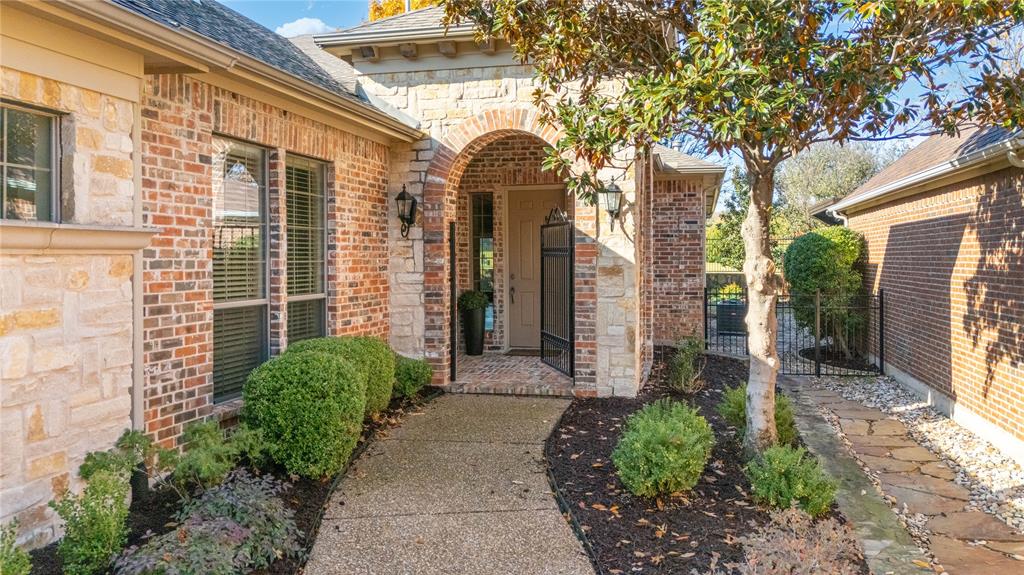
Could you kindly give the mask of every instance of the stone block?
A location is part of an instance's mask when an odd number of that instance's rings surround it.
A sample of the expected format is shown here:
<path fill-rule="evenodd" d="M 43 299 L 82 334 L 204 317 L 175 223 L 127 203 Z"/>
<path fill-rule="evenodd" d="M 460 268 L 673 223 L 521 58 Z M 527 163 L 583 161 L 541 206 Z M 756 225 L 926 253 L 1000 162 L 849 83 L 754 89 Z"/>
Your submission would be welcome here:
<path fill-rule="evenodd" d="M 26 479 L 31 480 L 41 478 L 64 472 L 67 468 L 67 454 L 62 450 L 57 452 L 48 454 L 28 460 L 26 468 Z"/>

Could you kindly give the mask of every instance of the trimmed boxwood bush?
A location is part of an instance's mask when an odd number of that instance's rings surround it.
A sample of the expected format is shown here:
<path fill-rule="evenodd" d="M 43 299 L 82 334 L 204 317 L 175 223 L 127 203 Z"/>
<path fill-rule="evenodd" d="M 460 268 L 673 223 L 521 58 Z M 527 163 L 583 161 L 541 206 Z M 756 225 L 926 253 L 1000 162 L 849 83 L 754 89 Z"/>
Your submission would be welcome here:
<path fill-rule="evenodd" d="M 412 359 L 396 354 L 394 396 L 399 397 L 411 397 L 430 383 L 432 376 L 432 370 L 429 363 L 424 359 Z"/>
<path fill-rule="evenodd" d="M 731 425 L 736 428 L 740 437 L 744 436 L 746 423 L 746 385 L 733 388 L 727 388 L 723 393 L 723 398 L 717 407 L 718 413 Z M 778 441 L 782 445 L 795 445 L 798 434 L 796 430 L 792 408 L 788 398 L 776 392 L 775 399 L 775 419 Z"/>
<path fill-rule="evenodd" d="M 691 489 L 699 479 L 710 456 L 715 439 L 707 421 L 692 408 L 682 403 L 663 399 L 648 405 L 628 418 L 622 436 L 611 456 L 619 476 L 626 488 L 636 495 L 650 497 Z"/>
<path fill-rule="evenodd" d="M 364 374 L 366 403 L 365 414 L 371 416 L 380 412 L 387 408 L 391 399 L 395 375 L 395 357 L 388 344 L 377 338 L 365 336 L 343 336 L 318 338 L 300 341 L 288 347 L 287 353 L 313 351 L 323 352 L 340 357 L 350 362 Z"/>
<path fill-rule="evenodd" d="M 243 389 L 244 402 L 242 415 L 245 422 L 262 433 L 269 456 L 291 473 L 314 478 L 323 478 L 337 473 L 346 463 L 360 436 L 365 406 L 364 377 L 352 364 L 338 356 L 320 352 L 290 352 L 264 363 L 251 373 Z"/>
<path fill-rule="evenodd" d="M 106 572 L 111 561 L 127 542 L 130 486 L 127 474 L 102 470 L 91 475 L 80 495 L 66 492 L 50 504 L 64 522 L 65 534 L 58 544 L 58 553 L 61 557 L 63 574 L 72 575 L 93 575 Z"/>
<path fill-rule="evenodd" d="M 794 502 L 807 513 L 816 517 L 826 513 L 834 500 L 836 488 L 835 483 L 820 467 L 817 459 L 810 455 L 802 448 L 795 448 L 788 446 L 776 446 L 766 450 L 756 459 L 747 465 L 745 472 L 751 483 L 754 499 L 773 508 L 787 508 Z"/>

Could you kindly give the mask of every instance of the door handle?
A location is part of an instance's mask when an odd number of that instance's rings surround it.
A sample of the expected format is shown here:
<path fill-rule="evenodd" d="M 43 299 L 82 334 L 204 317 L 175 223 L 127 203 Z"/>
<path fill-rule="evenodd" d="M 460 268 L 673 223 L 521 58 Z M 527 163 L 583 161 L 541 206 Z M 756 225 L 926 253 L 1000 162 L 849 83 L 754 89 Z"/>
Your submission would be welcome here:
<path fill-rule="evenodd" d="M 510 303 L 513 304 L 515 303 L 515 287 L 510 287 L 510 293 L 509 291 L 510 297 Z"/>

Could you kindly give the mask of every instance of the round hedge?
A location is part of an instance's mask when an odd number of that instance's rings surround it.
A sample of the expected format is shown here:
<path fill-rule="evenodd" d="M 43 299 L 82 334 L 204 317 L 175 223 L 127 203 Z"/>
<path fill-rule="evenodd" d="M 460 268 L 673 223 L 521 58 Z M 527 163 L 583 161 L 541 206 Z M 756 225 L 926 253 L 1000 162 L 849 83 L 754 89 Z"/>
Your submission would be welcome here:
<path fill-rule="evenodd" d="M 290 473 L 313 478 L 328 477 L 340 471 L 353 451 L 360 436 L 365 408 L 364 377 L 352 364 L 339 356 L 313 351 L 284 354 L 264 363 L 251 373 L 243 389 L 244 402 L 242 416 L 246 423 L 262 432 L 270 457 Z"/>
<path fill-rule="evenodd" d="M 379 413 L 388 407 L 392 394 L 395 375 L 395 357 L 388 344 L 377 338 L 365 336 L 342 336 L 307 339 L 288 346 L 286 353 L 293 353 L 315 351 L 326 353 L 346 359 L 358 368 L 365 376 L 366 415 L 370 416 Z"/>
<path fill-rule="evenodd" d="M 428 362 L 424 359 L 413 359 L 395 354 L 395 381 L 394 396 L 399 397 L 411 397 L 430 383 L 432 376 L 432 370 Z"/>
<path fill-rule="evenodd" d="M 650 404 L 628 418 L 624 432 L 611 456 L 619 476 L 626 488 L 636 495 L 650 497 L 691 489 L 700 478 L 710 456 L 714 441 L 713 433 L 707 421 L 692 408 L 683 403 L 663 399 Z"/>

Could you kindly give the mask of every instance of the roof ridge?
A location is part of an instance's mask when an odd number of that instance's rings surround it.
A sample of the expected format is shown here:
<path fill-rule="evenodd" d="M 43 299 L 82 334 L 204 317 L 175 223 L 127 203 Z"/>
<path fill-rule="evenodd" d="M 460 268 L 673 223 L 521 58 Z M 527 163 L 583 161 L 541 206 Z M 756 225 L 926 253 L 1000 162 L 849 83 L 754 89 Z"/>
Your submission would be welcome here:
<path fill-rule="evenodd" d="M 432 5 L 412 10 L 406 11 L 387 17 L 374 20 L 369 20 L 348 28 L 336 30 L 335 33 L 340 34 L 357 30 L 361 28 L 369 27 L 388 22 L 429 10 L 442 9 L 442 6 L 438 5 Z"/>

